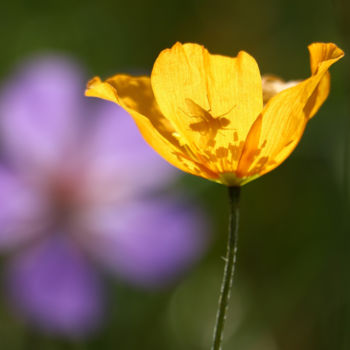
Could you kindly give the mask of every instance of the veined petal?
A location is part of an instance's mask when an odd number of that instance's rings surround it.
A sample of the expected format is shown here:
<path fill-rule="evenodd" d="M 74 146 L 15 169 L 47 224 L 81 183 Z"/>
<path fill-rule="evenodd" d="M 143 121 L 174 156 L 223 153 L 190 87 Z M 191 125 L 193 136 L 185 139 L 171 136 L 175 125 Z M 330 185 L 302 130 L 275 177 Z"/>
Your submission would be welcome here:
<path fill-rule="evenodd" d="M 327 97 L 329 89 L 329 77 L 328 68 L 334 63 L 340 59 L 345 54 L 334 44 L 327 44 L 318 43 L 309 45 L 312 76 L 293 87 L 285 90 L 279 93 L 269 100 L 263 111 L 261 118 L 258 118 L 249 132 L 239 165 L 237 173 L 239 177 L 249 177 L 255 175 L 262 175 L 272 170 L 284 161 L 290 154 L 298 143 L 303 133 L 308 120 L 314 115 Z"/>
<path fill-rule="evenodd" d="M 327 66 L 329 67 L 327 61 L 330 60 L 333 62 L 331 64 L 335 62 L 344 56 L 344 52 L 338 47 L 333 43 L 313 43 L 308 46 L 310 57 L 310 63 L 311 71 L 312 75 L 315 75 L 319 69 L 324 68 Z"/>
<path fill-rule="evenodd" d="M 327 98 L 329 94 L 330 90 L 330 73 L 327 71 L 324 75 L 315 89 L 306 108 L 308 109 L 307 111 L 308 119 L 310 119 L 314 116 L 325 101 Z"/>
<path fill-rule="evenodd" d="M 258 66 L 253 57 L 242 51 L 234 58 L 218 55 L 211 55 L 203 46 L 189 43 L 185 44 L 177 43 L 170 49 L 164 50 L 157 59 L 154 65 L 151 77 L 152 87 L 159 107 L 165 117 L 171 121 L 184 137 L 194 151 L 204 155 L 208 166 L 216 172 L 231 171 L 235 170 L 240 156 L 244 141 L 252 124 L 263 108 L 261 78 Z M 224 149 L 228 150 L 223 163 L 220 156 Z"/>
<path fill-rule="evenodd" d="M 329 68 L 323 66 L 327 63 L 324 62 L 331 59 L 332 61 L 331 65 L 344 56 L 344 52 L 333 43 L 313 43 L 308 46 L 310 57 L 310 64 L 312 76 L 318 74 L 318 70 L 327 69 Z M 330 75 L 328 71 L 327 71 L 321 79 L 313 94 L 307 106 L 308 110 L 307 112 L 310 120 L 315 114 L 327 98 L 329 94 L 330 88 Z"/>
<path fill-rule="evenodd" d="M 151 86 L 149 77 L 133 77 L 126 75 L 116 75 L 103 82 L 98 78 L 94 78 L 88 83 L 88 87 L 86 91 L 86 96 L 99 97 L 117 103 L 130 113 L 138 127 L 141 133 L 150 146 L 154 149 L 164 158 L 170 163 L 176 167 L 186 172 L 207 178 L 217 178 L 218 176 L 196 160 L 190 150 L 175 136 L 176 132 L 172 125 L 161 113 L 155 100 Z"/>

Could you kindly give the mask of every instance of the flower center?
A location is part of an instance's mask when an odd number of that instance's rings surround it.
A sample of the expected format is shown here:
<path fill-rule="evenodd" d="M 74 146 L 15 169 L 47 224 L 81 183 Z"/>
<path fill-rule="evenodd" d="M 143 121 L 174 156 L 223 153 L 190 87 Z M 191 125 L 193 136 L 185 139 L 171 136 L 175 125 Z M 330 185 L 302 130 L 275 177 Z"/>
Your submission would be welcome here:
<path fill-rule="evenodd" d="M 70 225 L 78 208 L 80 200 L 79 199 L 79 184 L 75 180 L 70 177 L 59 177 L 54 180 L 51 185 L 50 190 L 51 199 L 53 204 L 52 208 L 53 222 L 54 225 L 63 226 Z"/>

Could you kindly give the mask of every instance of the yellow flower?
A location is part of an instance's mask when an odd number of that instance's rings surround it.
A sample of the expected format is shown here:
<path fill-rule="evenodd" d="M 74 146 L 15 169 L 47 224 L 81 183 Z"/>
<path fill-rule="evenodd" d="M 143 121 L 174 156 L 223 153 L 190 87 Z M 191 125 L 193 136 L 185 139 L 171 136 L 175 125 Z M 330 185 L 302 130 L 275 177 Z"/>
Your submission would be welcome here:
<path fill-rule="evenodd" d="M 201 45 L 189 43 L 183 44 L 177 43 L 170 49 L 163 50 L 155 61 L 151 76 L 134 77 L 126 75 L 116 75 L 103 82 L 97 77 L 89 82 L 86 95 L 103 98 L 117 103 L 130 113 L 146 141 L 163 157 L 173 165 L 186 172 L 230 186 L 240 186 L 272 170 L 282 163 L 292 152 L 301 138 L 307 123 L 317 111 L 328 96 L 330 85 L 329 67 L 345 54 L 334 43 L 316 43 L 309 45 L 311 72 L 311 76 L 305 80 L 286 83 L 279 79 L 271 76 L 262 78 L 255 59 L 243 50 L 234 58 L 211 54 Z"/>

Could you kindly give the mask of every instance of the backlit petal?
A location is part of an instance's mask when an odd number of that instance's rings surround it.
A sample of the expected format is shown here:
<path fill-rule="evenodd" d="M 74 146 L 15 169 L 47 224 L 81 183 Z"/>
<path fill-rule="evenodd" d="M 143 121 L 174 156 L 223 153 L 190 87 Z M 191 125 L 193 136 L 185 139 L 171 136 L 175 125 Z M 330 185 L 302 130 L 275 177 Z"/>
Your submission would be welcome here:
<path fill-rule="evenodd" d="M 152 87 L 158 104 L 164 116 L 171 121 L 184 137 L 194 151 L 202 155 L 208 167 L 215 172 L 232 171 L 236 167 L 245 138 L 252 124 L 262 110 L 262 96 L 261 77 L 256 61 L 247 53 L 241 52 L 234 58 L 218 55 L 211 55 L 202 45 L 176 43 L 171 49 L 167 49 L 161 52 L 154 65 L 151 77 Z M 228 154 L 223 154 L 225 148 Z"/>
<path fill-rule="evenodd" d="M 89 82 L 86 95 L 105 99 L 117 103 L 130 113 L 138 127 L 141 133 L 150 146 L 154 149 L 171 164 L 186 172 L 208 178 L 215 178 L 217 175 L 198 162 L 186 148 L 180 143 L 175 135 L 176 131 L 170 123 L 161 113 L 155 100 L 151 86 L 149 77 L 133 77 L 125 75 L 117 75 L 102 82 L 99 78 L 95 78 Z"/>
<path fill-rule="evenodd" d="M 308 48 L 310 55 L 310 60 L 311 72 L 313 76 L 319 71 L 317 70 L 323 69 L 327 66 L 329 66 L 327 62 L 329 60 L 333 61 L 331 64 L 335 62 L 344 56 L 344 52 L 338 47 L 332 43 L 313 43 L 308 46 Z"/>
<path fill-rule="evenodd" d="M 307 80 L 286 82 L 272 77 L 263 84 L 257 64 L 253 57 L 242 51 L 234 58 L 218 55 L 212 55 L 201 45 L 190 43 L 176 43 L 172 48 L 162 51 L 155 62 L 150 79 L 144 77 L 134 78 L 123 75 L 117 75 L 103 83 L 97 77 L 90 82 L 87 95 L 101 97 L 118 103 L 131 113 L 144 137 L 155 150 L 172 164 L 184 171 L 230 186 L 240 186 L 275 168 L 290 154 L 300 140 L 307 122 L 318 110 L 329 94 L 330 84 L 329 67 L 343 56 L 343 52 L 334 44 L 315 43 L 309 46 L 312 76 Z"/>
<path fill-rule="evenodd" d="M 343 52 L 333 44 L 322 44 L 319 43 L 310 45 L 311 68 L 313 75 L 295 86 L 285 90 L 276 95 L 268 102 L 263 111 L 261 119 L 259 117 L 249 132 L 242 157 L 239 164 L 238 175 L 242 177 L 247 177 L 255 175 L 261 175 L 273 169 L 283 162 L 290 154 L 298 143 L 303 133 L 308 120 L 313 116 L 324 101 L 328 94 L 329 88 L 329 81 L 328 68 L 343 56 Z"/>

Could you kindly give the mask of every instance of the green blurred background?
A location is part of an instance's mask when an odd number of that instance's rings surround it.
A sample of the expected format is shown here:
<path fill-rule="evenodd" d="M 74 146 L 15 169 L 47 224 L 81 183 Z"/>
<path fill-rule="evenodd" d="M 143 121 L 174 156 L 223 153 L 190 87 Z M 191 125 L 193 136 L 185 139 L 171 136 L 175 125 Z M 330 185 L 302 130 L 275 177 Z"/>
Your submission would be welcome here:
<path fill-rule="evenodd" d="M 299 146 L 289 159 L 276 170 L 242 188 L 241 223 L 237 271 L 229 317 L 226 329 L 224 349 L 243 350 L 350 350 L 350 258 L 349 251 L 348 192 L 350 153 L 346 148 L 349 129 L 349 61 L 347 57 L 332 68 L 332 88 L 330 97 L 309 125 Z M 309 71 L 307 45 L 314 41 L 334 42 L 346 50 L 349 38 L 350 10 L 346 1 L 308 0 L 235 0 L 122 1 L 114 0 L 57 2 L 13 0 L 1 4 L 0 39 L 0 78 L 4 79 L 24 57 L 44 51 L 66 53 L 83 63 L 91 76 L 98 75 L 105 77 L 118 72 L 150 71 L 158 52 L 177 41 L 202 43 L 213 53 L 235 55 L 240 50 L 248 51 L 257 59 L 262 73 L 272 73 L 287 79 L 307 78 Z M 226 188 L 186 174 L 177 185 L 206 208 L 213 221 L 213 244 L 205 257 L 177 284 L 166 290 L 150 293 L 110 281 L 109 293 L 112 300 L 109 318 L 104 328 L 89 339 L 79 342 L 53 338 L 35 332 L 16 322 L 6 308 L 6 301 L 1 298 L 0 315 L 0 348 L 5 350 L 20 349 L 135 349 L 200 350 L 209 348 L 223 266 L 227 220 Z"/>

